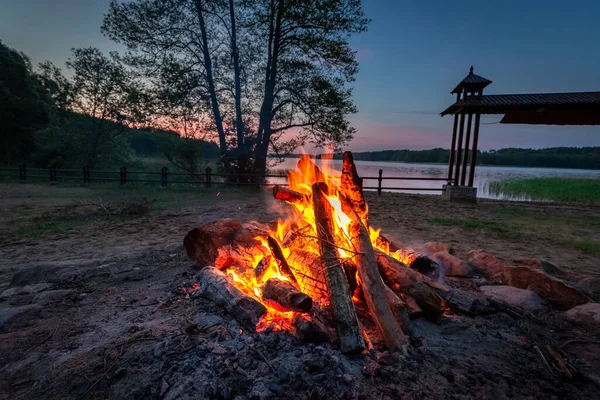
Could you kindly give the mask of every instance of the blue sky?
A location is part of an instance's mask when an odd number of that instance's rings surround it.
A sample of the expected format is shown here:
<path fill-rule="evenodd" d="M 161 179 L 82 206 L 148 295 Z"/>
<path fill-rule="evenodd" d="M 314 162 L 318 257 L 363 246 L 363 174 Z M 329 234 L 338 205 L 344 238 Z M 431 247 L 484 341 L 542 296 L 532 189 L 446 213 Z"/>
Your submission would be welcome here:
<path fill-rule="evenodd" d="M 439 113 L 455 100 L 448 92 L 468 73 L 469 66 L 473 64 L 476 73 L 494 81 L 485 93 L 513 93 L 569 91 L 600 91 L 600 1 L 588 0 L 557 1 L 469 0 L 390 1 L 363 0 L 364 9 L 372 21 L 367 32 L 352 39 L 352 46 L 359 51 L 360 70 L 355 83 L 354 97 L 360 113 L 351 117 L 359 132 L 349 148 L 354 151 L 383 149 L 448 147 L 452 128 L 452 117 L 440 118 Z M 23 51 L 36 63 L 48 59 L 61 67 L 69 56 L 71 47 L 95 46 L 104 51 L 123 50 L 101 35 L 99 28 L 109 0 L 3 0 L 0 12 L 0 38 L 5 44 Z M 504 125 L 494 124 L 501 116 L 486 116 L 483 120 L 480 137 L 480 148 L 572 146 L 600 146 L 600 127 L 575 127 Z"/>

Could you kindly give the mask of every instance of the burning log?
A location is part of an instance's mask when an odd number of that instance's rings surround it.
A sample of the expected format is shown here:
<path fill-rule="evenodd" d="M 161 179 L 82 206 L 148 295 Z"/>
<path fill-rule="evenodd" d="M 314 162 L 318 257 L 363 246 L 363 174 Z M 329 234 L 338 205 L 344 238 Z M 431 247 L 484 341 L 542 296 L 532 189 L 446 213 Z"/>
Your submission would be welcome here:
<path fill-rule="evenodd" d="M 203 297 L 214 302 L 218 305 L 222 307 L 243 325 L 248 328 L 254 330 L 259 320 L 267 311 L 265 307 L 260 303 L 242 292 L 232 284 L 224 273 L 213 267 L 204 267 L 198 274 L 200 287 L 198 294 Z"/>
<path fill-rule="evenodd" d="M 392 254 L 392 257 L 401 262 L 418 271 L 422 274 L 432 279 L 437 280 L 440 276 L 440 267 L 436 262 L 427 256 L 417 251 L 412 250 L 399 249 Z"/>
<path fill-rule="evenodd" d="M 390 288 L 398 295 L 406 294 L 414 298 L 418 305 L 423 311 L 425 317 L 430 320 L 434 321 L 438 321 L 446 307 L 446 299 L 449 295 L 449 289 L 442 285 L 421 274 L 417 271 L 408 267 L 399 261 L 381 252 L 376 252 L 377 263 L 379 268 L 380 273 Z"/>
<path fill-rule="evenodd" d="M 325 274 L 325 269 L 321 259 L 317 254 L 302 250 L 294 250 L 288 258 L 288 262 L 298 281 L 302 292 L 309 294 L 315 300 L 327 300 L 328 298 Z"/>
<path fill-rule="evenodd" d="M 276 303 L 287 311 L 291 310 L 299 312 L 306 313 L 310 311 L 312 307 L 312 298 L 298 290 L 289 282 L 280 280 L 275 278 L 270 278 L 261 288 L 263 300 L 270 300 Z"/>
<path fill-rule="evenodd" d="M 368 210 L 362 190 L 362 181 L 357 172 L 356 167 L 353 161 L 353 157 L 351 152 L 348 151 L 343 153 L 343 162 L 341 180 L 341 194 L 350 202 L 345 204 L 342 201 L 342 206 L 344 213 L 350 216 L 353 210 L 356 213 L 367 230 L 369 229 L 368 216 Z M 351 204 L 351 208 L 347 206 Z"/>
<path fill-rule="evenodd" d="M 263 279 L 267 272 L 269 268 L 272 256 L 270 255 L 262 258 L 261 260 L 254 269 L 254 274 L 257 282 L 262 282 Z"/>
<path fill-rule="evenodd" d="M 233 253 L 231 257 L 243 259 L 250 261 L 263 256 L 268 255 L 268 251 L 256 237 L 266 238 L 268 236 L 267 232 L 252 224 L 241 224 L 239 220 L 225 219 L 212 222 L 190 231 L 184 238 L 184 247 L 187 255 L 191 262 L 201 267 L 209 265 L 213 265 L 219 254 L 219 249 L 223 248 L 230 247 Z"/>
<path fill-rule="evenodd" d="M 329 297 L 335 320 L 341 352 L 355 352 L 363 350 L 365 346 L 356 313 L 353 305 L 349 288 L 337 251 L 334 240 L 332 213 L 332 209 L 330 204 L 323 194 L 326 184 L 314 183 L 312 187 L 312 197 L 321 257 L 325 266 L 325 273 Z"/>
<path fill-rule="evenodd" d="M 353 212 L 350 217 L 352 221 L 350 224 L 351 240 L 355 247 L 358 253 L 355 255 L 354 260 L 357 266 L 365 299 L 368 307 L 376 324 L 380 331 L 387 346 L 400 348 L 405 344 L 407 340 L 387 301 L 385 287 L 378 270 L 377 262 L 368 232 L 357 213 Z M 346 152 L 343 157 L 346 159 Z"/>
<path fill-rule="evenodd" d="M 291 203 L 308 204 L 309 200 L 308 196 L 288 188 L 282 187 L 276 184 L 273 188 L 273 194 L 274 198 L 279 200 L 286 201 Z"/>
<path fill-rule="evenodd" d="M 315 232 L 311 225 L 307 225 L 303 227 L 295 230 L 290 230 L 286 235 L 281 245 L 285 248 L 296 249 L 300 249 L 317 252 L 319 251 L 318 242 Z"/>
<path fill-rule="evenodd" d="M 380 233 L 376 240 L 376 244 L 377 248 L 384 250 L 385 249 L 384 253 L 388 254 L 392 254 L 398 250 L 399 250 L 399 247 L 383 235 Z"/>
<path fill-rule="evenodd" d="M 297 287 L 298 283 L 288 263 L 285 258 L 281 249 L 277 241 L 272 237 L 268 235 L 267 242 L 272 253 L 278 264 L 280 273 L 291 281 L 292 281 Z"/>

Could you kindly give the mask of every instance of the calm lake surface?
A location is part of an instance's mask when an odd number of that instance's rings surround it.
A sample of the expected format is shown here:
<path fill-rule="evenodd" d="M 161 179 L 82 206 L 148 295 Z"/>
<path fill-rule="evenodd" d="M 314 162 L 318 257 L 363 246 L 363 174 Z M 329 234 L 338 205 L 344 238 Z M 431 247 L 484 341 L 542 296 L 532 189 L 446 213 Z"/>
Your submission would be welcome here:
<path fill-rule="evenodd" d="M 445 182 L 437 181 L 386 180 L 385 177 L 412 177 L 435 178 L 447 178 L 448 165 L 387 162 L 356 161 L 358 173 L 362 177 L 377 177 L 379 169 L 383 170 L 383 187 L 394 188 L 441 188 Z M 577 178 L 600 179 L 600 170 L 560 169 L 490 166 L 477 166 L 474 182 L 474 186 L 478 188 L 478 197 L 509 200 L 531 200 L 526 198 L 515 198 L 500 194 L 490 193 L 488 188 L 489 182 L 502 180 L 545 177 L 564 177 Z M 298 160 L 290 157 L 273 169 L 285 170 L 294 169 Z M 432 194 L 440 195 L 442 191 L 404 190 L 383 189 L 386 191 L 394 191 L 411 193 Z M 326 161 L 333 169 L 341 170 L 342 160 Z M 377 180 L 364 180 L 364 187 L 377 186 Z M 271 178 L 271 183 L 283 183 L 284 179 Z M 316 160 L 318 165 L 322 165 L 323 160 Z"/>

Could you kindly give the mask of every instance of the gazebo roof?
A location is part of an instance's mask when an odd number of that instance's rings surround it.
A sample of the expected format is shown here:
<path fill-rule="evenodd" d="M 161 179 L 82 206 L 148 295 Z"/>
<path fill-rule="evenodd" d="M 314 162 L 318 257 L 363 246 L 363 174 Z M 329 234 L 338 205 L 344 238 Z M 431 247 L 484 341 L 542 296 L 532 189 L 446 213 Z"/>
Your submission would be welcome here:
<path fill-rule="evenodd" d="M 600 92 L 572 92 L 568 93 L 513 94 L 497 95 L 469 96 L 454 103 L 441 113 L 442 116 L 450 114 L 465 113 L 498 114 L 507 114 L 502 123 L 568 124 L 583 125 L 591 124 L 595 125 L 600 124 Z"/>
<path fill-rule="evenodd" d="M 484 88 L 493 82 L 492 81 L 480 76 L 473 73 L 473 66 L 471 66 L 469 74 L 451 91 L 451 94 L 459 93 L 462 92 L 463 88 L 466 88 L 470 90 L 479 90 Z"/>

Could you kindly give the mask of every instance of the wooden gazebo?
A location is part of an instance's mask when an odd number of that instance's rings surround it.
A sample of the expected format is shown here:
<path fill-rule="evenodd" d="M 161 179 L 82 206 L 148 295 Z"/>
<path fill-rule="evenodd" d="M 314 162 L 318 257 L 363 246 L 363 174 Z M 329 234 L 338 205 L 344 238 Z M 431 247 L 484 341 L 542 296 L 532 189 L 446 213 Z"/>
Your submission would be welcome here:
<path fill-rule="evenodd" d="M 447 192 L 452 185 L 473 188 L 481 114 L 505 114 L 500 123 L 507 124 L 581 125 L 600 125 L 600 92 L 547 93 L 539 94 L 519 94 L 483 95 L 483 91 L 492 81 L 473 73 L 472 65 L 469 74 L 450 92 L 457 95 L 456 102 L 443 111 L 441 115 L 454 115 L 454 121 L 448 175 L 448 179 L 453 184 L 447 186 Z M 466 179 L 472 129 L 473 135 L 468 183 Z M 475 197 L 476 189 L 464 189 L 466 197 Z M 465 136 L 465 119 L 467 121 Z"/>

